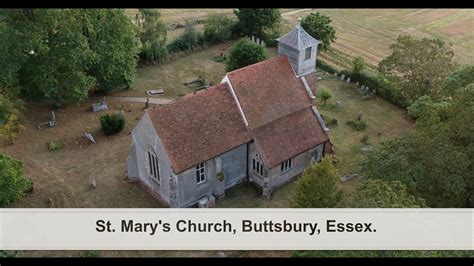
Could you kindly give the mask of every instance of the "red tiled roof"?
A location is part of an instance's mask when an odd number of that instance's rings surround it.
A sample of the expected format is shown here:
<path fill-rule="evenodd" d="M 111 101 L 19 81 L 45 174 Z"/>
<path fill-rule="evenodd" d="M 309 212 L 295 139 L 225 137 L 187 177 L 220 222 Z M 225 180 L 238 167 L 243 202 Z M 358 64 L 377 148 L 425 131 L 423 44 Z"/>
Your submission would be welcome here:
<path fill-rule="evenodd" d="M 249 123 L 249 126 L 252 130 L 257 128 L 301 109 L 312 105 L 312 100 L 307 94 L 303 83 L 294 73 L 287 56 L 279 56 L 231 72 L 227 74 L 228 77 Z"/>
<path fill-rule="evenodd" d="M 305 78 L 314 96 L 316 96 L 317 92 L 316 91 L 316 85 L 315 87 L 316 81 L 316 74 L 314 71 L 313 73 L 306 75 Z"/>
<path fill-rule="evenodd" d="M 305 108 L 272 122 L 253 131 L 252 132 L 257 147 L 262 153 L 264 164 L 270 168 L 282 162 L 316 146 L 328 140 L 328 136 L 319 123 L 311 108 Z"/>
<path fill-rule="evenodd" d="M 163 144 L 172 166 L 175 173 L 179 173 L 193 166 L 217 156 L 231 149 L 250 141 L 251 139 L 227 83 L 223 83 L 185 96 L 169 104 L 146 109 L 151 121 Z"/>

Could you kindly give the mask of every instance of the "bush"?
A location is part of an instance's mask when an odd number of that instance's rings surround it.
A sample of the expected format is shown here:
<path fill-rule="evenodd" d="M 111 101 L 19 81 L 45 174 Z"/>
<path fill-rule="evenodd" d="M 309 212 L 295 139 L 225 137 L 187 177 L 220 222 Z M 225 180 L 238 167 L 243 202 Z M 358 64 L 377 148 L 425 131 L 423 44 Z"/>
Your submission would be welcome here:
<path fill-rule="evenodd" d="M 228 40 L 232 37 L 232 29 L 235 23 L 224 14 L 210 14 L 207 18 L 205 22 L 204 29 L 204 34 L 203 36 L 206 41 L 212 43 L 219 43 Z"/>
<path fill-rule="evenodd" d="M 367 145 L 368 145 L 369 137 L 368 135 L 364 135 L 360 141 L 362 144 Z"/>
<path fill-rule="evenodd" d="M 247 38 L 243 38 L 235 44 L 231 49 L 229 55 L 227 65 L 227 71 L 230 71 L 244 67 L 267 59 L 268 57 L 266 49 L 262 46 L 253 42 Z"/>
<path fill-rule="evenodd" d="M 360 119 L 362 120 L 355 119 L 357 120 L 350 120 L 345 123 L 353 129 L 359 131 L 365 129 L 367 126 L 364 120 Z"/>
<path fill-rule="evenodd" d="M 323 101 L 323 105 L 326 105 L 327 99 L 328 101 L 331 97 L 332 99 L 332 95 L 328 90 L 320 89 L 317 95 L 318 99 L 319 98 Z"/>
<path fill-rule="evenodd" d="M 195 29 L 190 22 L 186 22 L 186 28 L 184 32 L 184 33 L 167 45 L 167 50 L 171 53 L 173 53 L 183 51 L 190 50 L 202 44 L 204 39 L 203 40 L 203 35 L 199 32 L 195 30 Z"/>
<path fill-rule="evenodd" d="M 338 120 L 334 118 L 326 117 L 328 116 L 321 115 L 321 116 L 325 123 L 327 127 L 336 126 L 338 124 Z"/>
<path fill-rule="evenodd" d="M 365 63 L 364 59 L 360 56 L 358 56 L 354 58 L 352 62 L 352 72 L 356 78 L 360 75 L 365 67 Z"/>
<path fill-rule="evenodd" d="M 318 59 L 316 65 L 317 68 L 321 68 L 320 69 L 332 74 L 335 73 L 339 73 L 339 70 L 333 66 L 329 64 L 323 60 L 319 58 Z"/>
<path fill-rule="evenodd" d="M 331 157 L 324 157 L 320 163 L 312 163 L 297 180 L 292 193 L 291 203 L 293 207 L 302 208 L 333 208 L 341 206 L 342 192 L 339 190 L 337 185 L 338 181 L 338 176 Z"/>
<path fill-rule="evenodd" d="M 63 140 L 56 140 L 58 141 L 53 141 L 49 143 L 49 150 L 57 150 L 61 149 L 65 147 L 65 141 Z"/>
<path fill-rule="evenodd" d="M 378 95 L 388 101 L 395 105 L 400 106 L 398 107 L 404 108 L 408 107 L 408 102 L 405 97 L 401 93 L 401 92 L 391 85 L 388 81 L 384 79 L 380 76 L 371 74 L 365 71 L 362 71 L 356 75 L 351 71 L 345 69 L 339 72 L 347 77 L 351 77 L 351 80 L 359 82 L 362 85 L 368 86 L 370 90 L 375 89 Z"/>
<path fill-rule="evenodd" d="M 125 125 L 125 119 L 123 114 L 117 114 L 113 113 L 115 114 L 107 114 L 100 117 L 101 126 L 103 131 L 106 135 L 112 135 L 118 133 L 123 130 L 123 129 Z"/>
<path fill-rule="evenodd" d="M 14 160 L 9 155 L 0 154 L 0 207 L 6 207 L 18 199 L 22 197 L 29 188 L 29 182 L 24 178 L 23 173 L 23 165 L 21 161 Z"/>

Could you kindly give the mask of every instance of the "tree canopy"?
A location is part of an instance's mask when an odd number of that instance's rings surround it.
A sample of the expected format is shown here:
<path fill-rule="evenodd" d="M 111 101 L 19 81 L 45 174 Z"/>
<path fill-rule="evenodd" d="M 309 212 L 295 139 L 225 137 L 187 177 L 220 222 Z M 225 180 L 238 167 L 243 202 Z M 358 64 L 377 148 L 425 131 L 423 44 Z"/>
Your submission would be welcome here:
<path fill-rule="evenodd" d="M 134 79 L 138 50 L 138 41 L 133 23 L 124 14 L 122 9 L 17 9 L 17 10 L 0 10 L 0 37 L 4 40 L 0 46 L 1 61 L 0 66 L 0 88 L 20 88 L 22 94 L 25 98 L 36 101 L 51 100 L 57 103 L 78 103 L 86 99 L 90 91 L 96 89 L 106 91 L 117 88 L 130 86 Z"/>
<path fill-rule="evenodd" d="M 282 19 L 281 14 L 279 9 L 269 8 L 241 8 L 234 10 L 234 12 L 238 19 L 237 30 L 241 33 L 248 36 L 253 35 L 263 38 L 269 31 L 273 31 L 277 29 Z"/>
<path fill-rule="evenodd" d="M 369 179 L 364 181 L 363 186 L 358 191 L 355 199 L 353 203 L 353 207 L 358 208 L 425 208 L 427 207 L 424 199 L 416 198 L 408 192 L 405 185 L 399 181 L 388 181 L 377 179 Z"/>
<path fill-rule="evenodd" d="M 410 104 L 417 100 L 421 96 L 427 95 L 435 99 L 439 99 L 443 97 L 442 85 L 447 76 L 457 67 L 453 59 L 454 53 L 444 42 L 439 39 L 430 39 L 426 38 L 420 39 L 415 39 L 410 36 L 399 36 L 396 42 L 390 46 L 392 53 L 380 62 L 378 68 L 380 73 L 400 91 Z"/>
<path fill-rule="evenodd" d="M 146 60 L 154 62 L 157 61 L 159 62 L 164 60 L 166 58 L 167 50 L 166 51 L 167 31 L 166 26 L 161 19 L 161 13 L 156 9 L 140 9 L 136 16 L 135 20 L 140 30 L 141 51 Z"/>
<path fill-rule="evenodd" d="M 230 71 L 250 65 L 267 59 L 268 55 L 266 49 L 262 46 L 253 42 L 247 38 L 243 38 L 235 44 L 231 49 L 229 55 L 227 65 L 227 70 Z"/>
<path fill-rule="evenodd" d="M 320 163 L 312 163 L 297 180 L 292 195 L 292 206 L 299 208 L 332 208 L 339 207 L 342 199 L 342 193 L 337 186 L 338 178 L 336 170 L 332 162 L 332 157 L 324 157 Z"/>
<path fill-rule="evenodd" d="M 331 20 L 328 16 L 317 13 L 312 13 L 302 18 L 301 25 L 305 30 L 309 34 L 314 38 L 321 41 L 320 48 L 319 50 L 322 51 L 328 50 L 330 46 L 336 39 L 336 32 L 331 24 Z"/>
<path fill-rule="evenodd" d="M 0 154 L 0 207 L 4 208 L 8 206 L 16 200 L 20 198 L 24 195 L 26 190 L 29 188 L 29 184 L 23 176 L 23 166 L 21 161 L 14 160 L 9 156 L 4 154 Z"/>
<path fill-rule="evenodd" d="M 416 196 L 424 198 L 430 207 L 465 207 L 474 206 L 474 179 L 472 175 L 474 168 L 474 120 L 472 116 L 474 109 L 474 83 L 463 88 L 455 90 L 455 94 L 450 99 L 442 101 L 434 101 L 428 97 L 422 97 L 409 108 L 410 115 L 416 114 L 416 122 L 414 131 L 405 136 L 399 137 L 385 142 L 376 148 L 362 163 L 362 169 L 369 178 L 375 178 L 393 181 L 397 180 L 406 185 L 408 190 Z"/>

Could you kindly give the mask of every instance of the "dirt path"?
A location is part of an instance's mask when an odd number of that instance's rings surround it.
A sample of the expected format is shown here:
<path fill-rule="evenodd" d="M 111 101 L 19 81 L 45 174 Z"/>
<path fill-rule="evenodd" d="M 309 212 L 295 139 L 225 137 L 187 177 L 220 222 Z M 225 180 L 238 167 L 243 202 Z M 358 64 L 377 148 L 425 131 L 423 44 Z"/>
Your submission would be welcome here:
<path fill-rule="evenodd" d="M 313 10 L 308 8 L 306 9 L 301 9 L 293 11 L 289 11 L 289 12 L 282 13 L 282 16 L 286 16 L 294 14 L 301 12 Z"/>
<path fill-rule="evenodd" d="M 107 95 L 106 100 L 116 100 L 128 102 L 138 102 L 145 103 L 149 98 L 149 103 L 152 104 L 166 104 L 172 101 L 171 99 L 156 98 L 148 97 L 150 98 L 144 97 L 136 97 L 118 96 L 108 96 Z"/>

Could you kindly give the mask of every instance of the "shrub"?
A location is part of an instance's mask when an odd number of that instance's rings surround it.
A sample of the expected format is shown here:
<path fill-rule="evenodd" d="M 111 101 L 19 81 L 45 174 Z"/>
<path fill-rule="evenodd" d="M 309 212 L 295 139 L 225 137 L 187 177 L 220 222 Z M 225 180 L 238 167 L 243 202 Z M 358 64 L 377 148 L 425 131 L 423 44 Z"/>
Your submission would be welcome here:
<path fill-rule="evenodd" d="M 369 140 L 369 136 L 368 135 L 364 135 L 360 141 L 362 144 L 367 145 Z"/>
<path fill-rule="evenodd" d="M 321 89 L 320 91 L 319 89 L 318 95 L 317 93 L 318 97 L 319 98 L 323 101 L 323 105 L 326 105 L 327 99 L 328 101 L 331 97 L 332 99 L 332 94 L 327 90 Z"/>
<path fill-rule="evenodd" d="M 21 161 L 14 160 L 9 155 L 0 154 L 0 207 L 6 207 L 18 199 L 22 197 L 27 190 L 29 190 L 29 185 L 28 181 L 24 178 L 23 173 L 23 165 Z"/>
<path fill-rule="evenodd" d="M 234 25 L 234 22 L 224 14 L 210 14 L 207 18 L 205 22 L 204 28 L 204 32 L 203 36 L 206 41 L 212 43 L 217 43 L 222 42 L 231 38 L 232 36 L 232 29 Z"/>
<path fill-rule="evenodd" d="M 345 123 L 353 129 L 359 131 L 365 129 L 367 126 L 364 120 L 360 119 L 362 120 L 354 119 L 356 120 L 350 120 Z"/>
<path fill-rule="evenodd" d="M 58 140 L 56 141 L 51 141 L 49 144 L 49 150 L 57 150 L 61 149 L 65 147 L 65 141 L 63 140 Z"/>
<path fill-rule="evenodd" d="M 354 78 L 356 78 L 360 75 L 363 70 L 365 66 L 365 62 L 363 58 L 360 56 L 358 56 L 354 58 L 352 62 L 352 72 L 354 76 Z"/>
<path fill-rule="evenodd" d="M 262 46 L 253 42 L 247 38 L 243 38 L 235 44 L 231 49 L 229 55 L 227 65 L 227 70 L 230 71 L 244 67 L 264 60 L 268 58 L 266 49 Z"/>
<path fill-rule="evenodd" d="M 169 52 L 173 53 L 181 51 L 190 50 L 203 43 L 203 35 L 199 32 L 195 30 L 195 29 L 190 22 L 186 22 L 186 28 L 184 32 L 184 33 L 174 40 L 169 44 L 168 44 L 167 48 Z"/>
<path fill-rule="evenodd" d="M 291 202 L 294 207 L 301 208 L 332 208 L 339 207 L 342 199 L 342 193 L 337 187 L 338 177 L 337 172 L 330 157 L 324 157 L 320 163 L 312 163 L 297 180 L 292 195 Z"/>
<path fill-rule="evenodd" d="M 125 125 L 125 119 L 123 114 L 117 114 L 113 113 L 115 114 L 107 114 L 100 117 L 101 126 L 103 131 L 106 135 L 112 135 L 118 133 L 123 130 L 123 129 Z"/>
<path fill-rule="evenodd" d="M 335 67 L 329 64 L 323 60 L 319 58 L 318 59 L 316 63 L 316 67 L 327 72 L 332 74 L 335 73 L 339 73 L 339 70 Z"/>
<path fill-rule="evenodd" d="M 322 115 L 320 116 L 322 117 L 326 124 L 326 126 L 330 127 L 333 126 L 337 126 L 338 122 L 338 120 L 334 118 L 326 117 Z"/>

